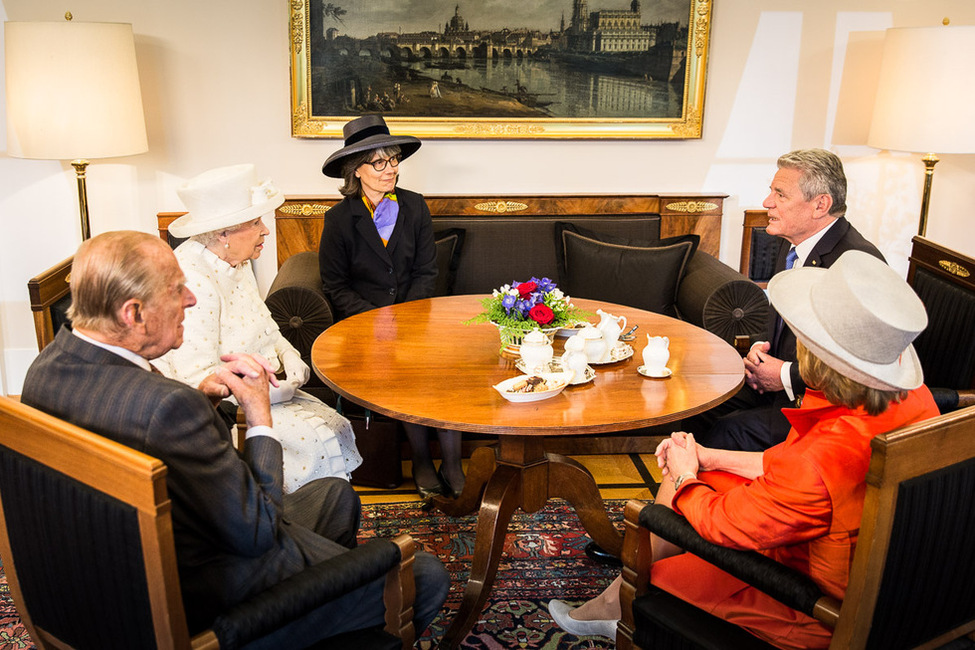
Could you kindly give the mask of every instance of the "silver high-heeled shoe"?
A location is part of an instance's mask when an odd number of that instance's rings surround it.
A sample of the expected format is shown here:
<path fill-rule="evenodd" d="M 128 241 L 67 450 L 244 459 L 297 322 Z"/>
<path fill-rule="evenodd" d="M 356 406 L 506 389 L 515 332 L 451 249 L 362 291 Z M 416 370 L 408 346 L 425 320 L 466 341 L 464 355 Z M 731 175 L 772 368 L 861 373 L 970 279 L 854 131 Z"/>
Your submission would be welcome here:
<path fill-rule="evenodd" d="M 563 601 L 554 599 L 549 602 L 549 613 L 558 626 L 565 631 L 576 636 L 601 636 L 611 639 L 616 638 L 618 620 L 610 619 L 585 621 L 572 618 L 569 614 L 574 608 Z"/>

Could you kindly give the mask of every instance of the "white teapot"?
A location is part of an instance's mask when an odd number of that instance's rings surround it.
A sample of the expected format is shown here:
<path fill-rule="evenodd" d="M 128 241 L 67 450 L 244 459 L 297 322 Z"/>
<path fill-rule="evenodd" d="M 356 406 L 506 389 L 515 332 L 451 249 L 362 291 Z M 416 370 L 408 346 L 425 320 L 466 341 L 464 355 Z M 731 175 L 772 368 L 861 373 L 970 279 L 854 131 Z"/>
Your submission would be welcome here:
<path fill-rule="evenodd" d="M 583 348 L 589 363 L 600 363 L 607 354 L 607 346 L 601 331 L 595 327 L 589 324 L 578 331 L 573 338 L 583 341 Z"/>
<path fill-rule="evenodd" d="M 526 372 L 544 372 L 547 368 L 548 364 L 552 361 L 554 354 L 553 346 L 546 335 L 537 328 L 524 336 L 520 349 L 520 355 L 526 368 Z"/>
<path fill-rule="evenodd" d="M 669 338 L 664 336 L 653 336 L 647 334 L 648 342 L 642 353 L 644 364 L 644 368 L 647 373 L 658 375 L 663 374 L 666 370 L 666 365 L 670 358 L 669 347 Z"/>
<path fill-rule="evenodd" d="M 597 327 L 600 331 L 606 344 L 607 348 L 604 354 L 604 361 L 608 361 L 612 353 L 616 346 L 620 336 L 626 326 L 626 319 L 623 315 L 618 317 L 597 308 L 597 313 L 601 319 Z"/>

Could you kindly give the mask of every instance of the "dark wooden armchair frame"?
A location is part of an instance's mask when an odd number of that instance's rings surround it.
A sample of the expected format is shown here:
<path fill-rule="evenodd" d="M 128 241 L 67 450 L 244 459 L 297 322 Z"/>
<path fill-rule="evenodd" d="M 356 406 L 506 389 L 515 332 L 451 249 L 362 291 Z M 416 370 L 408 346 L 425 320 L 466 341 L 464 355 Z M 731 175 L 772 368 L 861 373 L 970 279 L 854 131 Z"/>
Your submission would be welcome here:
<path fill-rule="evenodd" d="M 874 437 L 861 527 L 845 598 L 841 603 L 822 595 L 809 578 L 756 553 L 733 550 L 713 545 L 701 538 L 683 518 L 664 506 L 632 500 L 625 507 L 624 583 L 621 589 L 622 619 L 618 630 L 617 648 L 632 649 L 635 630 L 634 601 L 644 597 L 679 600 L 650 585 L 649 570 L 652 563 L 649 539 L 651 529 L 792 607 L 835 629 L 830 648 L 937 648 L 962 636 L 975 641 L 975 561 L 971 548 L 975 533 L 975 408 L 968 408 Z M 748 633 L 740 644 L 730 641 L 739 628 L 680 601 L 691 631 L 671 628 L 662 634 L 693 635 L 716 629 L 717 645 L 700 638 L 685 647 L 762 648 L 771 647 Z"/>
<path fill-rule="evenodd" d="M 29 299 L 35 325 L 35 330 L 39 351 L 54 340 L 56 332 L 52 308 L 70 293 L 69 279 L 73 258 L 72 256 L 29 280 L 28 285 Z"/>
<path fill-rule="evenodd" d="M 148 647 L 153 641 L 158 649 L 235 648 L 264 636 L 333 599 L 385 575 L 386 626 L 380 647 L 386 648 L 399 637 L 403 648 L 412 648 L 416 634 L 412 623 L 415 588 L 413 575 L 414 541 L 406 534 L 391 540 L 373 540 L 329 561 L 310 567 L 217 618 L 212 629 L 190 637 L 181 598 L 165 466 L 161 461 L 5 397 L 0 397 L 0 552 L 13 600 L 28 632 L 38 648 Z M 101 585 L 74 584 L 52 567 L 92 566 Z M 59 502 L 97 505 L 91 511 L 118 526 L 102 526 Z M 101 612 L 113 596 L 113 588 L 129 590 L 120 598 L 125 612 Z M 69 513 L 59 521 L 45 515 L 49 508 Z M 132 538 L 119 543 L 117 529 L 132 529 Z M 58 498 L 43 498 L 49 487 Z M 125 624 L 108 624 L 113 615 Z M 357 642 L 358 648 L 378 647 Z"/>
<path fill-rule="evenodd" d="M 975 274 L 975 259 L 965 256 L 921 236 L 914 236 L 907 281 L 923 301 L 930 315 L 937 315 L 914 343 L 924 368 L 926 384 L 944 386 L 962 391 L 975 388 Z"/>

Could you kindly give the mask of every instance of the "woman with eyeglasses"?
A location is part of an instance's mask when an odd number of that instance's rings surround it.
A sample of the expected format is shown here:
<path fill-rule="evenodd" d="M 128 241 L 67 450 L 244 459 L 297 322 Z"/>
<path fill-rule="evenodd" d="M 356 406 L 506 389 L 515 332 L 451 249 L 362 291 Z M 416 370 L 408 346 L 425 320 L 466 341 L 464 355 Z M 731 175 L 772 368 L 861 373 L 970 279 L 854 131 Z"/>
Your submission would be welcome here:
<path fill-rule="evenodd" d="M 375 308 L 433 296 L 437 277 L 436 254 L 431 216 L 423 196 L 397 186 L 400 163 L 418 150 L 422 143 L 413 136 L 392 136 L 381 115 L 365 115 L 346 124 L 343 130 L 345 146 L 328 157 L 321 169 L 324 175 L 345 180 L 339 190 L 345 198 L 326 213 L 319 249 L 320 269 L 324 291 L 335 310 L 337 320 Z M 463 490 L 464 478 L 461 462 L 461 434 L 455 431 L 437 430 L 443 458 L 439 471 L 434 469 L 429 447 L 430 427 L 403 423 L 413 450 L 413 478 L 422 497 L 428 498 L 437 493 L 455 497 Z"/>

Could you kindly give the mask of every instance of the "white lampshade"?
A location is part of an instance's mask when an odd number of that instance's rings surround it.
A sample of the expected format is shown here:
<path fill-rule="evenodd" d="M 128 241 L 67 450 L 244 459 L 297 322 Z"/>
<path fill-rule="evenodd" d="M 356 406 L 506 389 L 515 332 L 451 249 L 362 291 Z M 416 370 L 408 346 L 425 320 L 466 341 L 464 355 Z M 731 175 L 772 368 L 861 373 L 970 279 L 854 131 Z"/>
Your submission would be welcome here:
<path fill-rule="evenodd" d="M 920 153 L 975 153 L 975 120 L 972 115 L 975 104 L 975 26 L 938 26 L 918 28 L 895 28 L 887 30 L 872 122 L 867 144 L 877 148 Z"/>
<path fill-rule="evenodd" d="M 8 154 L 14 157 L 63 160 L 105 158 L 143 153 L 148 149 L 132 28 L 131 24 L 70 22 L 6 22 L 5 28 L 6 93 L 8 126 Z"/>

